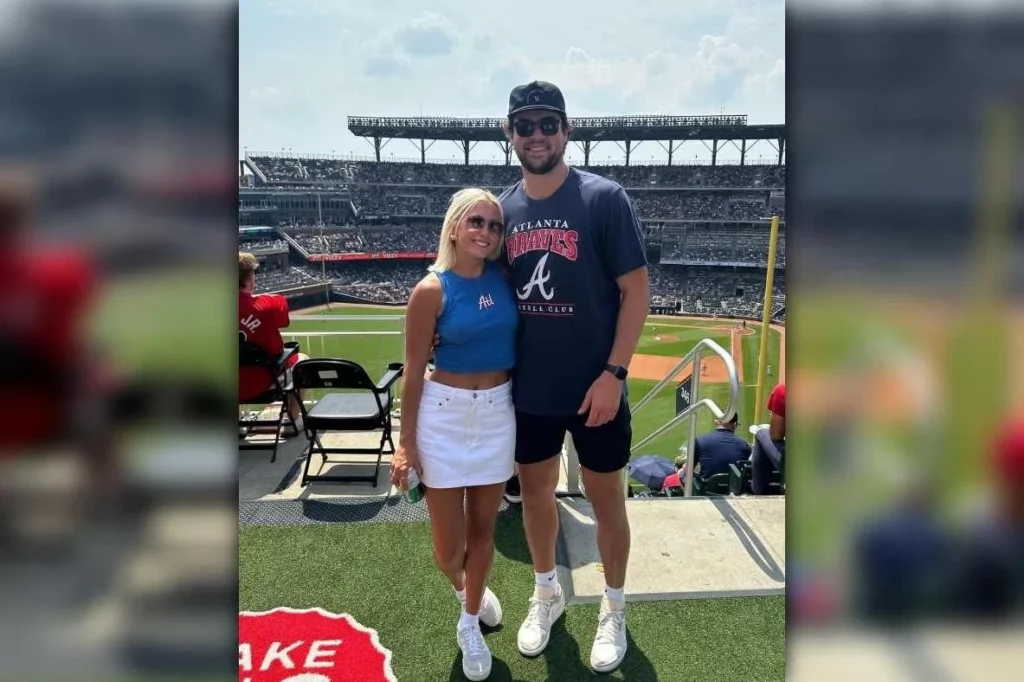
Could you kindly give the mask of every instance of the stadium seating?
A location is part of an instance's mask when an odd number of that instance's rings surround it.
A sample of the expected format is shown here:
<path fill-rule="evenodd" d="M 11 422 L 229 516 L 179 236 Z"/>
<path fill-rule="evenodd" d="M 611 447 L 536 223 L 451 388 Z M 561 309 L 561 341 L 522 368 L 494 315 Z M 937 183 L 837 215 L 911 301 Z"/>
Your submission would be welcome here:
<path fill-rule="evenodd" d="M 245 247 L 266 262 L 258 284 L 260 293 L 328 283 L 335 291 L 369 301 L 392 304 L 405 302 L 417 281 L 424 276 L 438 242 L 441 218 L 454 191 L 467 185 L 486 186 L 499 193 L 520 178 L 518 165 L 380 162 L 258 154 L 249 158 L 268 179 L 240 191 L 239 206 L 249 211 L 246 225 L 257 219 L 267 230 L 258 240 L 247 232 Z M 784 205 L 771 199 L 786 187 L 786 166 L 748 164 L 743 166 L 731 165 L 594 165 L 585 169 L 606 176 L 625 186 L 645 226 L 645 237 L 652 254 L 651 278 L 653 304 L 691 314 L 760 317 L 771 215 L 785 216 Z M 784 223 L 780 226 L 773 297 L 782 312 L 776 321 L 784 321 L 786 236 Z M 314 191 L 324 193 L 324 201 L 294 198 Z M 320 211 L 321 203 L 334 207 Z M 347 214 L 338 207 L 351 206 Z"/>

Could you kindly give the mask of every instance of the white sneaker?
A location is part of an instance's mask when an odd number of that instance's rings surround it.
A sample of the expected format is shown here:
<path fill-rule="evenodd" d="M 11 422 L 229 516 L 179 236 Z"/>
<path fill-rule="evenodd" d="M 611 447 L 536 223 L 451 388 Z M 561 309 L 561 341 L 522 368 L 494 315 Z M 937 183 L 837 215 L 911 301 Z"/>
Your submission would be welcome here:
<path fill-rule="evenodd" d="M 502 622 L 502 607 L 496 595 L 491 591 L 489 587 L 485 587 L 485 591 L 482 599 L 478 616 L 481 623 L 489 627 L 496 627 Z M 465 611 L 465 599 L 459 595 L 459 603 Z"/>
<path fill-rule="evenodd" d="M 602 600 L 597 631 L 591 653 L 590 664 L 593 672 L 604 673 L 615 670 L 621 663 L 626 653 L 627 645 L 625 622 L 625 603 L 610 600 L 605 596 Z"/>
<path fill-rule="evenodd" d="M 479 625 L 462 627 L 457 628 L 457 641 L 463 656 L 462 666 L 464 675 L 467 679 L 475 682 L 485 680 L 489 677 L 492 665 L 492 656 L 480 630 Z"/>
<path fill-rule="evenodd" d="M 536 586 L 534 594 L 531 598 L 528 613 L 518 632 L 517 642 L 520 653 L 528 657 L 538 656 L 546 647 L 549 640 L 551 627 L 564 612 L 565 604 L 564 594 L 557 582 L 555 588 L 548 588 Z"/>

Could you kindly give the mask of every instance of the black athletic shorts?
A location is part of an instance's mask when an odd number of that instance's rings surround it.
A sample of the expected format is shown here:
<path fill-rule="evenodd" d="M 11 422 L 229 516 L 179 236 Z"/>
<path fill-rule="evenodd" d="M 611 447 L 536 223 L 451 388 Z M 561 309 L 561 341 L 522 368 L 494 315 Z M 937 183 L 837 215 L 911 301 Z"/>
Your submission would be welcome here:
<path fill-rule="evenodd" d="M 560 454 L 566 432 L 571 433 L 580 463 L 584 468 L 597 473 L 610 473 L 622 469 L 629 462 L 632 433 L 629 406 L 624 395 L 618 412 L 610 422 L 597 427 L 586 427 L 587 415 L 547 416 L 516 412 L 517 425 L 515 461 L 520 464 L 538 463 Z"/>

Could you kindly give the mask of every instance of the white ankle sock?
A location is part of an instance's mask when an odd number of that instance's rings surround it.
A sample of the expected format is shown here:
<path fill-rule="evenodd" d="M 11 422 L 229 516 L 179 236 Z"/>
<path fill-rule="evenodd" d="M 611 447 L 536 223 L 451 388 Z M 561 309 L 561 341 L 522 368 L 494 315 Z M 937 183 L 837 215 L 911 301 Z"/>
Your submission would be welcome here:
<path fill-rule="evenodd" d="M 534 578 L 541 587 L 554 587 L 557 582 L 555 570 L 549 570 L 548 572 L 542 573 L 534 572 Z"/>
<path fill-rule="evenodd" d="M 624 602 L 624 588 L 617 588 L 619 589 L 612 588 L 606 585 L 604 592 L 604 596 L 610 600 L 620 602 Z"/>
<path fill-rule="evenodd" d="M 453 587 L 453 589 L 460 601 L 464 602 L 466 599 L 466 592 L 465 588 L 458 590 Z"/>
<path fill-rule="evenodd" d="M 461 628 L 472 626 L 473 627 L 479 627 L 479 615 L 470 615 L 464 609 L 461 614 L 458 627 Z"/>
<path fill-rule="evenodd" d="M 552 570 L 545 573 L 539 573 L 535 572 L 535 581 L 536 585 L 544 587 L 557 588 L 556 570 Z"/>

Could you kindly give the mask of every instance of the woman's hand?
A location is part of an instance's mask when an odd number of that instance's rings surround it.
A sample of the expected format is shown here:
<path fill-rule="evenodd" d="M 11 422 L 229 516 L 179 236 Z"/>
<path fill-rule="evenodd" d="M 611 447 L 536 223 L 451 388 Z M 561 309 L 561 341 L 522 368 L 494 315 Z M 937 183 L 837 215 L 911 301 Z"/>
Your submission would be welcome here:
<path fill-rule="evenodd" d="M 391 460 L 391 483 L 403 491 L 408 489 L 408 483 L 407 481 L 409 469 L 415 469 L 422 481 L 422 469 L 420 463 L 418 449 L 414 446 L 400 445 L 396 449 L 396 451 Z"/>

